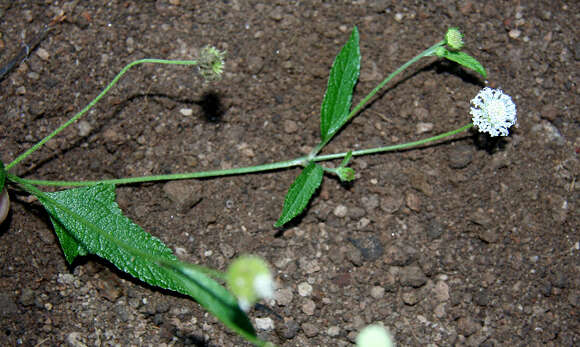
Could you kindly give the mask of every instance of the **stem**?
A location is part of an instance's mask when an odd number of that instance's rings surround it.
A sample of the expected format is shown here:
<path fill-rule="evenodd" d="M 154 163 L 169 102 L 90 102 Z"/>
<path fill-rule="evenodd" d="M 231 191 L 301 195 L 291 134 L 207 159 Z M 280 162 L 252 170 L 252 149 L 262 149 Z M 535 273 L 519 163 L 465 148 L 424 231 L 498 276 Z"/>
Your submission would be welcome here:
<path fill-rule="evenodd" d="M 310 160 L 318 162 L 344 158 L 350 153 L 348 152 L 317 156 L 312 158 L 302 157 L 291 160 L 254 166 L 221 170 L 217 170 L 198 172 L 161 175 L 105 180 L 89 181 L 58 181 L 27 179 L 23 179 L 13 175 L 8 174 L 7 178 L 12 181 L 44 186 L 69 186 L 74 187 L 89 186 L 99 184 L 116 184 L 114 185 L 184 179 L 194 179 L 262 172 L 294 167 L 299 166 L 303 166 Z M 400 144 L 362 150 L 352 151 L 352 156 L 359 156 L 380 153 L 405 149 L 418 146 L 439 140 L 467 130 L 474 125 L 471 123 L 460 128 L 421 140 Z"/>
<path fill-rule="evenodd" d="M 292 160 L 272 163 L 248 167 L 237 168 L 188 173 L 183 173 L 160 175 L 127 178 L 104 180 L 82 181 L 61 181 L 43 180 L 25 179 L 26 183 L 45 186 L 67 186 L 76 187 L 87 186 L 99 184 L 113 184 L 117 185 L 124 184 L 142 183 L 147 182 L 205 178 L 261 172 L 269 171 L 299 166 L 303 166 L 307 160 L 306 156 Z M 12 174 L 8 177 L 14 177 Z"/>
<path fill-rule="evenodd" d="M 457 134 L 457 133 L 468 130 L 469 128 L 473 127 L 473 123 L 471 123 L 460 128 L 444 133 L 428 138 L 416 141 L 400 144 L 381 147 L 361 150 L 352 151 L 352 156 L 359 156 L 393 151 L 405 149 L 418 146 Z M 348 154 L 348 152 L 339 153 L 326 155 L 317 156 L 312 159 L 314 161 L 324 161 L 343 158 Z"/>
<path fill-rule="evenodd" d="M 199 63 L 195 60 L 175 60 L 153 59 L 140 59 L 132 62 L 125 66 L 105 88 L 100 94 L 96 97 L 86 106 L 73 117 L 59 127 L 50 134 L 19 156 L 6 166 L 6 170 L 8 170 L 24 159 L 39 148 L 64 129 L 79 119 L 97 103 L 101 98 L 105 96 L 108 92 L 130 68 L 136 65 L 146 63 L 170 64 L 175 65 L 195 65 Z"/>
<path fill-rule="evenodd" d="M 446 41 L 442 40 L 429 48 L 420 53 L 416 56 L 402 65 L 388 76 L 354 107 L 347 117 L 345 124 L 359 112 L 380 89 L 381 89 L 397 75 L 402 72 L 411 65 L 419 60 L 424 57 L 432 55 L 438 47 L 440 47 L 444 45 Z M 315 148 L 311 153 L 310 158 L 314 158 L 322 149 L 333 137 L 340 129 L 338 129 L 333 133 L 324 141 L 319 144 Z"/>

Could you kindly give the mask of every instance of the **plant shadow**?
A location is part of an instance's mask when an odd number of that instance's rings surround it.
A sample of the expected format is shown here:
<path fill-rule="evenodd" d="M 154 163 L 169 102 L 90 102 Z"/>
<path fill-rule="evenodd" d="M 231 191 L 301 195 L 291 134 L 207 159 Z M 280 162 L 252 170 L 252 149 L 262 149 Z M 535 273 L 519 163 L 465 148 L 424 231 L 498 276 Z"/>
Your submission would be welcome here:
<path fill-rule="evenodd" d="M 227 111 L 222 101 L 222 97 L 217 91 L 208 91 L 202 95 L 199 99 L 185 98 L 180 98 L 164 93 L 141 93 L 130 96 L 121 102 L 115 105 L 114 110 L 108 114 L 105 118 L 86 135 L 78 138 L 73 141 L 67 142 L 66 147 L 55 151 L 18 172 L 17 176 L 25 176 L 32 173 L 45 165 L 55 159 L 65 155 L 73 150 L 82 146 L 90 137 L 95 135 L 110 127 L 109 122 L 118 118 L 127 107 L 136 102 L 147 100 L 159 103 L 163 105 L 165 101 L 158 100 L 168 100 L 179 105 L 197 105 L 201 110 L 201 119 L 208 123 L 218 124 L 222 122 Z"/>

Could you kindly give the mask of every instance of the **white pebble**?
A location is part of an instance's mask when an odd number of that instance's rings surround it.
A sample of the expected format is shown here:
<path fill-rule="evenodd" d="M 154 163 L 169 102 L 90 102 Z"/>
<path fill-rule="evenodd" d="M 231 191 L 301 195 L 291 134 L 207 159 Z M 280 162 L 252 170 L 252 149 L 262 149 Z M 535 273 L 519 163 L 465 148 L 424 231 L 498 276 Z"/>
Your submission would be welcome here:
<path fill-rule="evenodd" d="M 92 130 L 92 127 L 89 122 L 85 120 L 82 120 L 78 122 L 77 127 L 79 131 L 79 135 L 82 137 L 84 137 L 88 135 Z"/>
<path fill-rule="evenodd" d="M 346 206 L 342 205 L 337 205 L 333 212 L 335 216 L 342 218 L 344 218 L 346 215 L 348 210 Z"/>
<path fill-rule="evenodd" d="M 508 34 L 510 38 L 515 39 L 519 38 L 520 34 L 521 36 L 521 31 L 517 29 L 511 29 Z"/>
<path fill-rule="evenodd" d="M 337 326 L 331 326 L 333 327 L 329 327 L 327 331 L 328 336 L 333 337 L 335 337 L 339 335 L 340 333 L 340 328 Z"/>
<path fill-rule="evenodd" d="M 305 282 L 298 284 L 298 291 L 299 295 L 303 297 L 310 296 L 312 292 L 313 289 L 311 285 Z"/>
<path fill-rule="evenodd" d="M 433 123 L 419 122 L 416 126 L 416 134 L 422 134 L 428 132 L 432 130 L 434 126 Z"/>
<path fill-rule="evenodd" d="M 178 111 L 184 116 L 191 116 L 193 114 L 193 110 L 190 108 L 183 108 Z"/>
<path fill-rule="evenodd" d="M 37 49 L 36 54 L 39 58 L 45 61 L 48 61 L 50 58 L 50 53 L 46 50 L 41 47 Z"/>
<path fill-rule="evenodd" d="M 383 287 L 379 286 L 373 286 L 375 287 L 371 288 L 371 297 L 373 297 L 375 299 L 379 299 L 383 298 L 385 291 L 385 290 Z"/>
<path fill-rule="evenodd" d="M 255 325 L 258 330 L 263 330 L 265 331 L 274 329 L 274 323 L 272 319 L 270 318 L 255 318 Z"/>

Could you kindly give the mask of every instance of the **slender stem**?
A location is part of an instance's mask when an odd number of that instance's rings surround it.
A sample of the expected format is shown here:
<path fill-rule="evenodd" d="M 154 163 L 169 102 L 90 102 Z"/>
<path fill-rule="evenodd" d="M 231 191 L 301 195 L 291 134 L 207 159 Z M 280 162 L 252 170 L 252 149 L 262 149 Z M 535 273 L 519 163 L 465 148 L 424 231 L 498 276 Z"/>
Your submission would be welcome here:
<path fill-rule="evenodd" d="M 305 157 L 292 160 L 266 164 L 256 166 L 199 172 L 148 176 L 117 179 L 104 180 L 82 181 L 59 181 L 43 180 L 25 179 L 26 183 L 45 186 L 69 186 L 74 187 L 87 186 L 99 184 L 113 184 L 117 185 L 149 182 L 158 181 L 164 181 L 186 179 L 194 179 L 233 175 L 270 171 L 304 165 L 307 160 Z"/>
<path fill-rule="evenodd" d="M 317 156 L 313 158 L 303 157 L 291 160 L 255 166 L 229 169 L 223 170 L 216 170 L 199 172 L 149 176 L 118 179 L 90 181 L 57 181 L 26 179 L 19 178 L 17 179 L 30 184 L 45 186 L 69 186 L 73 187 L 88 186 L 99 184 L 116 184 L 114 185 L 184 179 L 208 178 L 222 176 L 244 174 L 262 172 L 294 167 L 299 166 L 303 166 L 310 160 L 318 162 L 344 158 L 348 155 L 348 152 Z M 380 153 L 405 149 L 422 145 L 448 137 L 467 130 L 474 125 L 471 123 L 460 128 L 421 140 L 394 145 L 355 151 L 352 151 L 352 156 L 359 156 Z M 13 181 L 14 175 L 8 174 L 7 178 Z"/>
<path fill-rule="evenodd" d="M 393 151 L 405 149 L 418 146 L 439 140 L 443 138 L 448 137 L 467 130 L 474 125 L 471 123 L 460 128 L 444 133 L 428 138 L 416 141 L 393 145 L 375 148 L 353 151 L 351 152 L 353 156 L 359 156 Z M 314 161 L 326 161 L 336 159 L 344 158 L 349 152 L 344 152 L 340 153 L 325 155 L 317 156 L 312 159 Z"/>
<path fill-rule="evenodd" d="M 380 89 L 381 89 L 397 75 L 402 72 L 411 65 L 419 60 L 424 57 L 432 55 L 438 47 L 440 47 L 444 45 L 446 41 L 443 40 L 439 42 L 420 53 L 416 56 L 402 65 L 388 76 L 354 107 L 347 117 L 345 124 L 359 112 Z M 318 154 L 322 149 L 333 137 L 340 129 L 338 129 L 333 133 L 324 141 L 317 145 L 311 153 L 310 158 L 312 158 Z"/>
<path fill-rule="evenodd" d="M 96 97 L 86 106 L 73 117 L 59 127 L 50 134 L 19 156 L 6 166 L 6 170 L 8 170 L 24 159 L 39 148 L 64 129 L 79 119 L 97 103 L 101 98 L 105 96 L 108 92 L 130 68 L 136 65 L 146 63 L 170 64 L 175 65 L 195 65 L 199 63 L 195 60 L 175 60 L 153 59 L 143 59 L 134 61 L 125 66 L 105 88 L 100 94 Z"/>

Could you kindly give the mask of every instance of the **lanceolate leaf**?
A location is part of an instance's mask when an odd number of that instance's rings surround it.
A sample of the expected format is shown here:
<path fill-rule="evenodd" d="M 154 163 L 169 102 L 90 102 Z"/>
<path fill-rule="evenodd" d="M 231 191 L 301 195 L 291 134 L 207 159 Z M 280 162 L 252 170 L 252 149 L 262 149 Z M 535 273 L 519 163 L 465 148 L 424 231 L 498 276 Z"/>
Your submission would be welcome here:
<path fill-rule="evenodd" d="M 193 266 L 187 267 L 176 258 L 168 247 L 124 216 L 115 201 L 114 185 L 98 185 L 93 187 L 73 189 L 52 193 L 43 193 L 33 188 L 29 188 L 48 211 L 68 261 L 72 262 L 78 255 L 95 254 L 106 259 L 122 270 L 149 284 L 176 291 L 192 297 L 227 326 L 253 342 L 259 342 L 249 319 L 238 306 L 235 298 L 223 287 L 204 273 Z"/>
<path fill-rule="evenodd" d="M 445 49 L 438 55 L 455 62 L 459 64 L 475 71 L 482 75 L 486 79 L 486 71 L 484 68 L 476 59 L 465 53 L 460 51 L 459 52 L 451 51 Z"/>
<path fill-rule="evenodd" d="M 67 190 L 45 194 L 70 210 L 74 215 L 40 199 L 44 206 L 49 212 L 58 235 L 68 234 L 68 243 L 61 246 L 66 247 L 73 245 L 78 248 L 65 250 L 68 260 L 73 260 L 73 256 L 81 255 L 85 253 L 95 254 L 108 260 L 120 269 L 150 284 L 164 288 L 179 291 L 183 290 L 181 282 L 173 282 L 167 274 L 167 270 L 158 266 L 145 257 L 136 256 L 136 251 L 161 260 L 177 260 L 170 249 L 159 240 L 148 233 L 123 215 L 115 200 L 114 185 L 98 185 L 92 187 Z M 98 228 L 97 232 L 89 226 Z"/>
<path fill-rule="evenodd" d="M 353 90 L 358 78 L 360 69 L 360 63 L 359 36 L 357 28 L 355 26 L 349 40 L 342 49 L 336 58 L 332 66 L 324 99 L 321 108 L 321 138 L 323 142 L 326 141 L 336 133 L 344 124 L 350 111 Z"/>
<path fill-rule="evenodd" d="M 311 162 L 301 173 L 293 183 L 286 195 L 282 213 L 275 225 L 275 227 L 280 227 L 301 213 L 307 205 L 315 191 L 320 185 L 322 181 L 324 169 L 318 164 Z"/>

